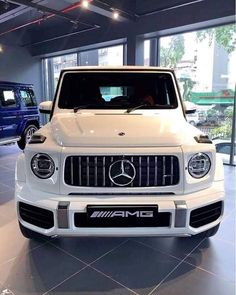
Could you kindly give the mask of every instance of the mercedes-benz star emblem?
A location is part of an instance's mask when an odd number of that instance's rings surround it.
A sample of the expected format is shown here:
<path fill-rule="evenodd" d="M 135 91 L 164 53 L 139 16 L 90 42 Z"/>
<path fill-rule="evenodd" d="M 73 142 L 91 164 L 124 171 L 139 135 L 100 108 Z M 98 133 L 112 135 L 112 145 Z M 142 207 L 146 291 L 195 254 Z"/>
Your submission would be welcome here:
<path fill-rule="evenodd" d="M 129 160 L 121 159 L 123 160 L 119 160 L 111 164 L 109 168 L 109 177 L 112 182 L 116 185 L 119 186 L 126 186 L 130 184 L 134 179 L 136 175 L 136 171 L 134 166 Z"/>

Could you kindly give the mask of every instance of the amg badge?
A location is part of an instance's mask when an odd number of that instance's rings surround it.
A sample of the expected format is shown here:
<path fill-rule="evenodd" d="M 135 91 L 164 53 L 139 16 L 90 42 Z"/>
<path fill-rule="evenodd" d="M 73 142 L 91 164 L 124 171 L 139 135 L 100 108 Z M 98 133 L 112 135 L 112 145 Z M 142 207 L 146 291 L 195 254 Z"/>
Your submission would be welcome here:
<path fill-rule="evenodd" d="M 153 211 L 136 211 L 132 212 L 125 210 L 121 210 L 123 211 L 94 211 L 90 217 L 91 218 L 109 218 L 118 217 L 125 218 L 129 217 L 146 218 L 154 218 Z"/>

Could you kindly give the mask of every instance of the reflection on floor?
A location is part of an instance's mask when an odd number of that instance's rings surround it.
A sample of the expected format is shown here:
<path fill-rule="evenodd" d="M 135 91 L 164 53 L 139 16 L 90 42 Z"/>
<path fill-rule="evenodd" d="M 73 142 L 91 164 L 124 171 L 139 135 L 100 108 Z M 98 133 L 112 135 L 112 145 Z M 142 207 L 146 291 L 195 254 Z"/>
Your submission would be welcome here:
<path fill-rule="evenodd" d="M 40 294 L 123 294 L 210 295 L 234 295 L 235 265 L 235 198 L 236 194 L 235 183 L 235 168 L 225 165 L 226 189 L 226 203 L 224 220 L 217 235 L 209 240 L 182 238 L 59 238 L 48 241 L 29 241 L 21 236 L 16 219 L 14 200 L 14 168 L 16 159 L 20 151 L 16 146 L 0 147 L 0 276 L 0 295 L 13 294 L 17 295 Z"/>

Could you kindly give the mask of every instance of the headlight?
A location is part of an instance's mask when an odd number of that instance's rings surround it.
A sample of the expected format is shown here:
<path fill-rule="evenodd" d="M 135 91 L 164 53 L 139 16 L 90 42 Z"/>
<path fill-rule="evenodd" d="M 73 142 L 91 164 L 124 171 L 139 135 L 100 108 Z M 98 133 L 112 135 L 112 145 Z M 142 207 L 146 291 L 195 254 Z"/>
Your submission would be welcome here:
<path fill-rule="evenodd" d="M 46 179 L 52 176 L 55 170 L 55 166 L 54 162 L 50 156 L 46 154 L 40 153 L 38 153 L 32 158 L 31 163 L 31 168 L 33 172 L 37 177 L 41 178 Z"/>
<path fill-rule="evenodd" d="M 209 171 L 211 166 L 211 162 L 209 156 L 203 153 L 200 153 L 193 155 L 189 161 L 188 166 L 188 170 L 191 176 L 195 178 L 201 178 L 205 176 Z"/>

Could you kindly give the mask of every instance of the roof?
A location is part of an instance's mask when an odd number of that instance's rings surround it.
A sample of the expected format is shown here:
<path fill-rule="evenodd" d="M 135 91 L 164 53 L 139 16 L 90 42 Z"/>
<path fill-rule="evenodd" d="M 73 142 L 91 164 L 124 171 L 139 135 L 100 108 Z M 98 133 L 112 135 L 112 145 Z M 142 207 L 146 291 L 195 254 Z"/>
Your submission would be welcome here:
<path fill-rule="evenodd" d="M 132 70 L 149 71 L 169 71 L 173 72 L 175 70 L 168 68 L 162 67 L 144 66 L 79 66 L 75 67 L 71 67 L 65 68 L 61 71 L 74 70 L 112 70 Z"/>

